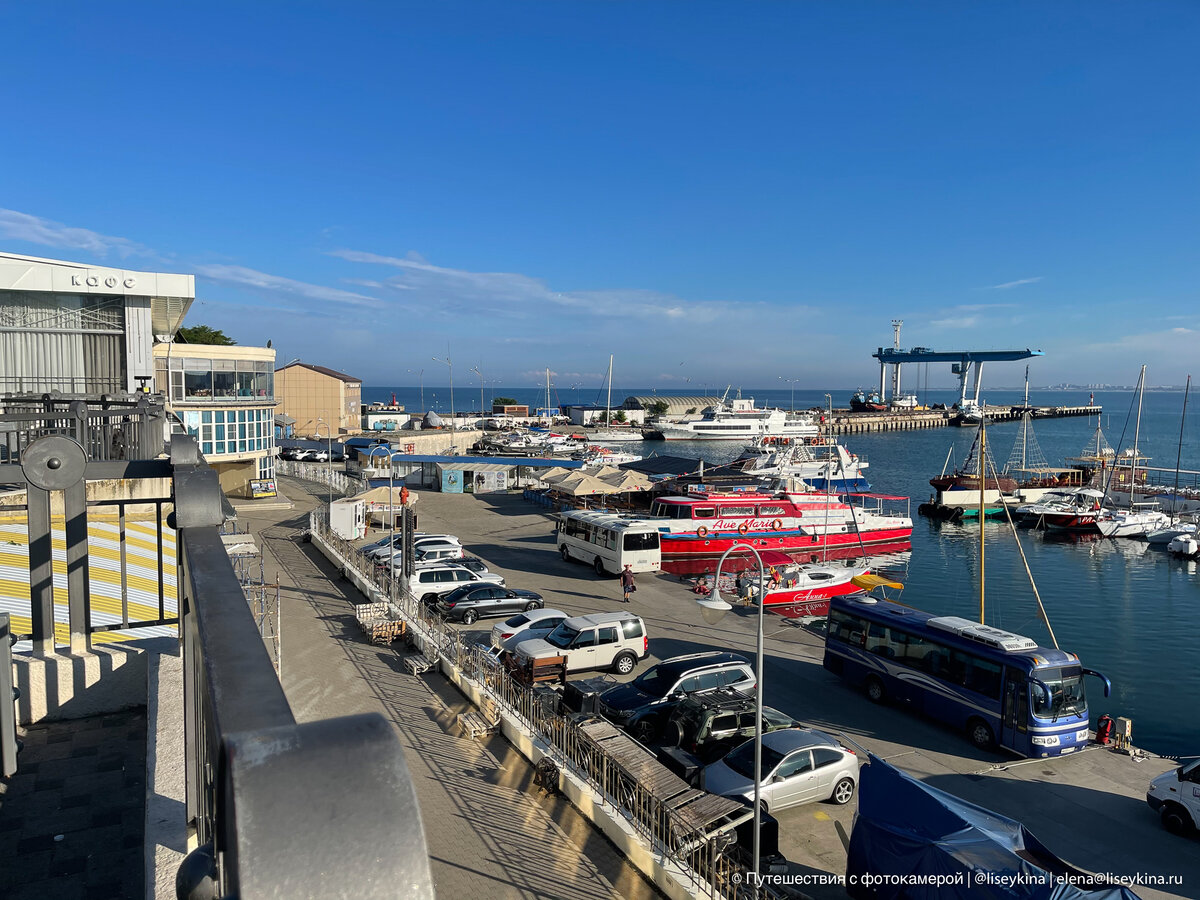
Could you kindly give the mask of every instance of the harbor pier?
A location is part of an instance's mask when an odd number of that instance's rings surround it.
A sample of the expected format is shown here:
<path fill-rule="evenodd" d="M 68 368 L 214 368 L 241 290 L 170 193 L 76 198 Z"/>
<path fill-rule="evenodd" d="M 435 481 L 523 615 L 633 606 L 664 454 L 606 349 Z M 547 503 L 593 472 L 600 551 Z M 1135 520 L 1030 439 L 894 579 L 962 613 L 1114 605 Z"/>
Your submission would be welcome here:
<path fill-rule="evenodd" d="M 895 410 L 880 412 L 855 412 L 844 409 L 835 409 L 832 416 L 823 425 L 827 434 L 856 434 L 910 430 L 958 425 L 959 412 L 953 409 L 939 410 Z M 1060 406 L 1032 407 L 1033 418 L 1057 418 L 1098 415 L 1102 412 L 1102 407 L 1094 405 Z M 988 406 L 983 408 L 990 422 L 1020 421 L 1024 411 L 1022 407 L 1005 406 Z"/>

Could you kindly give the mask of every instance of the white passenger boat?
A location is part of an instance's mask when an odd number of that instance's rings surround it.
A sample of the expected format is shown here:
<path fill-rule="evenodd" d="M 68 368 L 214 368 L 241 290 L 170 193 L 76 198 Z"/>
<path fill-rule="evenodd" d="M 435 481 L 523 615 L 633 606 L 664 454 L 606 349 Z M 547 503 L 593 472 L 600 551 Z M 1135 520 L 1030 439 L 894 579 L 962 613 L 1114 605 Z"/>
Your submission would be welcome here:
<path fill-rule="evenodd" d="M 657 428 L 666 440 L 737 440 L 749 442 L 765 437 L 811 438 L 818 434 L 819 428 L 810 414 L 789 413 L 777 408 L 755 408 L 753 398 L 736 398 L 728 401 L 728 388 L 720 404 L 705 408 L 700 419 L 660 423 Z"/>

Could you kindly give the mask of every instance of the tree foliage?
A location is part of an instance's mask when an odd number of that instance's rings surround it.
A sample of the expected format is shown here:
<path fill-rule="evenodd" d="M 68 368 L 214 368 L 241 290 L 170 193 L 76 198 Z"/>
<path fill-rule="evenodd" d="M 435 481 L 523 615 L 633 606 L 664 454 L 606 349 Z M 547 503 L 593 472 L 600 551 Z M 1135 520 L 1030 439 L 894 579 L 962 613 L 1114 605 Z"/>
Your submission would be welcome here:
<path fill-rule="evenodd" d="M 222 330 L 212 328 L 206 325 L 195 325 L 188 327 L 182 327 L 177 331 L 176 339 L 184 343 L 195 344 L 222 345 L 235 345 L 237 342 L 225 334 Z"/>
<path fill-rule="evenodd" d="M 669 408 L 669 403 L 664 400 L 657 400 L 652 403 L 648 403 L 644 407 L 645 410 L 653 415 L 658 416 L 665 415 Z"/>
<path fill-rule="evenodd" d="M 517 405 L 517 401 L 513 398 L 505 397 L 493 397 L 493 406 L 508 406 Z"/>

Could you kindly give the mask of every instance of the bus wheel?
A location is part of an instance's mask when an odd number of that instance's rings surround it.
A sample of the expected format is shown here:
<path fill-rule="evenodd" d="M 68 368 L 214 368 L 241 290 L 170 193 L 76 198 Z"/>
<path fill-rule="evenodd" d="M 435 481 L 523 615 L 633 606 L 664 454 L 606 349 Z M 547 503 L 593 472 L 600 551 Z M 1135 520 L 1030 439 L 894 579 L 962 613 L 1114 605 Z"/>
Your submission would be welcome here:
<path fill-rule="evenodd" d="M 995 738 L 991 728 L 987 723 L 979 719 L 973 719 L 968 722 L 967 729 L 968 735 L 971 741 L 977 748 L 986 750 L 993 747 Z"/>
<path fill-rule="evenodd" d="M 868 676 L 865 683 L 866 696 L 874 703 L 881 703 L 885 700 L 886 692 L 883 683 L 877 676 Z"/>
<path fill-rule="evenodd" d="M 604 576 L 606 573 L 602 559 L 598 557 L 594 560 L 594 570 L 598 576 Z"/>
<path fill-rule="evenodd" d="M 1164 827 L 1173 834 L 1182 835 L 1191 831 L 1193 824 L 1189 815 L 1184 808 L 1176 804 L 1168 804 L 1163 809 L 1161 816 Z"/>
<path fill-rule="evenodd" d="M 565 544 L 560 547 L 560 553 L 561 557 L 564 562 L 570 562 L 570 552 L 567 546 Z"/>

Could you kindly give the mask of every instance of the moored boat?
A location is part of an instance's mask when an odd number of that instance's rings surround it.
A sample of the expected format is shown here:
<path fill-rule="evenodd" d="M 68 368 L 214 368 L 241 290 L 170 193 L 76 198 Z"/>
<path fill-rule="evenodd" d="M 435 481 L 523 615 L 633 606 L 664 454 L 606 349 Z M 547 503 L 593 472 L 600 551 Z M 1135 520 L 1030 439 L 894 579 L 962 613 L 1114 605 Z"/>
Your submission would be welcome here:
<path fill-rule="evenodd" d="M 728 388 L 719 404 L 705 408 L 700 418 L 658 424 L 658 430 L 665 440 L 732 440 L 751 441 L 767 436 L 779 437 L 808 438 L 817 435 L 820 430 L 810 414 L 789 413 L 777 408 L 755 408 L 753 398 L 737 398 L 728 400 Z"/>
<path fill-rule="evenodd" d="M 785 553 L 771 550 L 758 552 L 763 564 L 768 570 L 764 580 L 765 592 L 764 605 L 791 618 L 813 616 L 825 616 L 828 612 L 830 598 L 863 590 L 852 579 L 870 572 L 866 566 L 834 566 L 799 563 Z M 754 602 L 758 602 L 759 593 L 757 576 L 751 568 L 747 593 Z"/>
<path fill-rule="evenodd" d="M 887 411 L 889 405 L 882 400 L 878 392 L 874 391 L 867 392 L 861 389 L 853 394 L 850 400 L 850 409 L 855 412 L 878 412 Z"/>
<path fill-rule="evenodd" d="M 862 493 L 871 490 L 864 473 L 869 463 L 836 442 L 819 437 L 809 440 L 766 437 L 748 447 L 737 461 L 746 475 L 753 478 L 788 477 L 799 479 L 812 489 L 837 493 Z"/>

